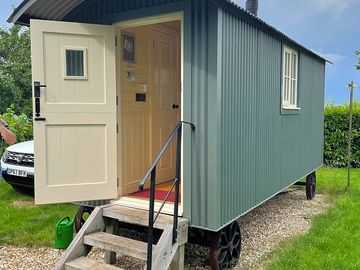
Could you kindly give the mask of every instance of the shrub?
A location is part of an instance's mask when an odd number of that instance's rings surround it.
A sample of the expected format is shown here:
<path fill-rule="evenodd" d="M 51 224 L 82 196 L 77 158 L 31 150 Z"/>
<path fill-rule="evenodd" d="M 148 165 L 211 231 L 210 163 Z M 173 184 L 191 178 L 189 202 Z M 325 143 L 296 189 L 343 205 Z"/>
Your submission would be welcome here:
<path fill-rule="evenodd" d="M 9 127 L 14 134 L 15 134 L 17 138 L 17 142 L 21 142 L 34 139 L 33 138 L 33 134 L 32 119 L 29 119 L 27 115 L 23 114 L 19 115 L 15 115 L 13 107 L 9 107 L 0 117 L 9 125 Z M 0 150 L 1 154 L 6 147 L 7 147 L 6 143 L 4 143 L 3 147 L 4 148 Z"/>
<path fill-rule="evenodd" d="M 324 157 L 325 164 L 335 167 L 343 167 L 347 166 L 348 139 L 349 119 L 349 105 L 347 104 L 341 105 L 327 104 L 325 108 L 325 134 Z M 354 102 L 353 115 L 353 128 L 352 151 L 352 160 L 351 165 L 355 168 L 360 168 L 360 102 Z"/>

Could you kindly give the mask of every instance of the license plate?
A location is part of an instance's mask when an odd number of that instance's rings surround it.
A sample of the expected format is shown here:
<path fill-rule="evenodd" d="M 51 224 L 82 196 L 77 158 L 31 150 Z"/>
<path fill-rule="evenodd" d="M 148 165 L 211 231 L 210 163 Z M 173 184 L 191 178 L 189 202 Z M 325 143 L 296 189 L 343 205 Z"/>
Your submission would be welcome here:
<path fill-rule="evenodd" d="M 27 177 L 27 172 L 23 170 L 16 169 L 12 169 L 8 168 L 7 172 L 10 176 L 11 175 L 22 177 Z"/>

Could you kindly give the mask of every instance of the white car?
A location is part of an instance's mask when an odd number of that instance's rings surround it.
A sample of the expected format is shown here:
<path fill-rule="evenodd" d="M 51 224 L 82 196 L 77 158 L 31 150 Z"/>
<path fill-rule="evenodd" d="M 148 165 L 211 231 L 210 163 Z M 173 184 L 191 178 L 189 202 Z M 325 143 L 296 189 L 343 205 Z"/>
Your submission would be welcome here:
<path fill-rule="evenodd" d="M 4 153 L 1 159 L 1 172 L 4 179 L 7 182 L 14 188 L 18 190 L 28 190 L 33 191 L 34 187 L 34 145 L 33 141 L 26 141 L 28 142 L 19 143 L 8 147 Z"/>

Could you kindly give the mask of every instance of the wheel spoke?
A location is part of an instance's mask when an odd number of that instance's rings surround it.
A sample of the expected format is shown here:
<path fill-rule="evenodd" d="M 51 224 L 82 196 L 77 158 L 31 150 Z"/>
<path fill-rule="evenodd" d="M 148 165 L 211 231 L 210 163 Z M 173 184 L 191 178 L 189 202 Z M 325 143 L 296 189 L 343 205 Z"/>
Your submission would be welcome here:
<path fill-rule="evenodd" d="M 230 269 L 231 258 L 230 257 L 228 253 L 226 257 L 225 257 L 223 262 L 219 264 L 221 265 L 221 269 Z"/>
<path fill-rule="evenodd" d="M 228 254 L 227 248 L 226 250 L 222 250 L 219 254 L 219 264 L 225 263 L 223 262 L 225 261 Z"/>
<path fill-rule="evenodd" d="M 227 244 L 228 242 L 228 238 L 225 232 L 221 232 L 220 239 L 220 243 Z"/>
<path fill-rule="evenodd" d="M 232 252 L 232 256 L 234 259 L 238 259 L 240 256 L 240 249 L 236 248 L 234 248 Z"/>
<path fill-rule="evenodd" d="M 222 250 L 227 250 L 228 248 L 228 246 L 226 245 L 221 245 L 219 249 L 220 252 L 224 251 Z"/>
<path fill-rule="evenodd" d="M 235 233 L 232 239 L 232 243 L 234 247 L 237 247 L 240 243 L 240 233 L 237 232 L 236 235 Z"/>

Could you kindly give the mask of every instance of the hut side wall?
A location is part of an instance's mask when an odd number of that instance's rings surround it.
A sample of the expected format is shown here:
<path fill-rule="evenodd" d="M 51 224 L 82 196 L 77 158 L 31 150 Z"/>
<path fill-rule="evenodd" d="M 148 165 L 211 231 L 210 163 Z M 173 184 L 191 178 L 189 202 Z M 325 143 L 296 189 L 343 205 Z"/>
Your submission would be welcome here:
<path fill-rule="evenodd" d="M 219 140 L 222 147 L 219 161 L 221 169 L 220 185 L 221 199 L 221 225 L 226 224 L 238 216 L 248 211 L 323 164 L 323 137 L 324 63 L 301 52 L 299 54 L 299 104 L 301 111 L 297 114 L 282 114 L 281 106 L 282 43 L 272 37 L 225 11 L 220 11 L 220 18 L 221 23 L 219 37 L 222 41 L 221 60 L 221 136 Z"/>

